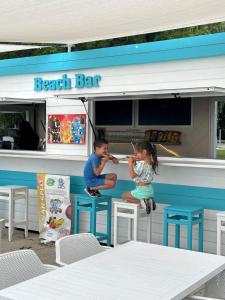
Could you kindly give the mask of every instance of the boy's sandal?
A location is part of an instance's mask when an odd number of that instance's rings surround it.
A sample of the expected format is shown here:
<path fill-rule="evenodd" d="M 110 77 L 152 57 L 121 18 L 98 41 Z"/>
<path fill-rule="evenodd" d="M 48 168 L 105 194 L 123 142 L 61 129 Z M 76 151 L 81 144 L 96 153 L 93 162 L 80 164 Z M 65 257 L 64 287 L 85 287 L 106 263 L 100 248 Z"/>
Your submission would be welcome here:
<path fill-rule="evenodd" d="M 88 189 L 90 188 L 85 188 L 84 190 L 90 197 L 94 198 L 98 197 L 95 191 L 93 190 Z"/>
<path fill-rule="evenodd" d="M 95 193 L 97 197 L 101 197 L 103 195 L 97 190 L 95 190 Z"/>

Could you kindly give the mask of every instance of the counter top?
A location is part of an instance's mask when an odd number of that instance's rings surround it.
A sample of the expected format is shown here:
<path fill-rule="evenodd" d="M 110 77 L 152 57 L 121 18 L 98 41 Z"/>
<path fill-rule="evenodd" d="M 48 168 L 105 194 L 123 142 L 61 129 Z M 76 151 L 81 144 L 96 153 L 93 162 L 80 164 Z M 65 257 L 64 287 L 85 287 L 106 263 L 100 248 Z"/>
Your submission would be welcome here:
<path fill-rule="evenodd" d="M 165 157 L 159 157 L 159 164 L 162 166 L 181 167 L 196 168 L 225 169 L 225 160 L 210 159 L 200 158 L 187 158 Z M 20 151 L 16 150 L 12 151 L 4 150 L 0 150 L 0 158 L 3 157 L 35 159 L 57 160 L 80 161 L 86 161 L 89 157 L 82 155 L 77 156 L 77 155 L 71 156 L 73 155 L 52 154 L 44 152 L 34 151 Z M 121 164 L 127 164 L 126 155 L 114 155 L 119 158 Z"/>

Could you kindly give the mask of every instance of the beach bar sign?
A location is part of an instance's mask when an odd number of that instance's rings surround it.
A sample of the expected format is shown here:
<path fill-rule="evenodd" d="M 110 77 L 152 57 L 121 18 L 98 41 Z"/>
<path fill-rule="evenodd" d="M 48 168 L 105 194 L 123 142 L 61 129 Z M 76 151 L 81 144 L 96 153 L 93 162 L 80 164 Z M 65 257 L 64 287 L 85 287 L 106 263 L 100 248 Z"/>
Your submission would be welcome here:
<path fill-rule="evenodd" d="M 34 80 L 34 91 L 51 91 L 62 90 L 66 90 L 74 88 L 80 89 L 83 88 L 98 88 L 101 80 L 101 76 L 100 75 L 88 76 L 82 73 L 78 73 L 80 74 L 75 74 L 74 79 L 74 86 L 72 83 L 72 79 L 67 76 L 69 75 L 65 74 L 60 77 L 62 78 L 54 79 L 55 80 L 44 79 L 41 77 L 35 77 Z"/>

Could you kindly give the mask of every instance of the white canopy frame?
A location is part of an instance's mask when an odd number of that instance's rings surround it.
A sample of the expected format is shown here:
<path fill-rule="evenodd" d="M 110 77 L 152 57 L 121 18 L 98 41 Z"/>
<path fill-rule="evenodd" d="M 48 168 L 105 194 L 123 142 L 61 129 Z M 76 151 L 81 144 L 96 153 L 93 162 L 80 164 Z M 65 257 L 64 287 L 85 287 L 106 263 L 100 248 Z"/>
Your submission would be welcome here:
<path fill-rule="evenodd" d="M 0 53 L 15 51 L 19 51 L 33 49 L 39 49 L 47 47 L 47 46 L 30 45 L 24 45 L 20 44 L 22 45 L 14 44 L 1 44 L 0 42 Z"/>
<path fill-rule="evenodd" d="M 157 90 L 141 91 L 135 91 L 117 92 L 107 93 L 75 94 L 56 94 L 55 97 L 61 99 L 68 99 L 81 100 L 83 97 L 87 100 L 92 101 L 105 100 L 103 101 L 112 100 L 121 100 L 140 99 L 152 99 L 171 98 L 176 97 L 174 98 L 185 97 L 203 97 L 208 96 L 212 97 L 215 96 L 219 97 L 221 96 L 225 96 L 225 88 L 219 87 L 212 87 L 207 87 L 188 88 L 172 89 Z"/>
<path fill-rule="evenodd" d="M 41 103 L 46 103 L 46 99 L 44 98 L 18 98 L 4 97 L 0 97 L 0 105 L 4 105 L 5 104 L 9 105 L 9 104 L 11 105 L 20 104 L 24 104 Z"/>

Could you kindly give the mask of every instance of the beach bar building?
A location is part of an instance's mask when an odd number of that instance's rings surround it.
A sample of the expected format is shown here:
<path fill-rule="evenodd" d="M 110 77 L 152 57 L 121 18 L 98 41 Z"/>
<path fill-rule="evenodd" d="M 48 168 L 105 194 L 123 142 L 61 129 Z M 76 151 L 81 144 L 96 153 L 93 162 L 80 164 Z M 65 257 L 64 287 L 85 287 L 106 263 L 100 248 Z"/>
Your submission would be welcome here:
<path fill-rule="evenodd" d="M 132 153 L 131 142 L 148 137 L 157 145 L 159 157 L 159 173 L 154 179 L 155 197 L 158 207 L 153 214 L 153 231 L 152 242 L 161 244 L 163 233 L 163 208 L 169 204 L 197 205 L 205 208 L 204 243 L 204 252 L 216 253 L 216 212 L 225 210 L 225 161 L 216 159 L 217 131 L 217 106 L 219 101 L 225 101 L 225 33 L 207 35 L 155 42 L 48 55 L 2 60 L 0 62 L 0 112 L 23 113 L 43 141 L 42 148 L 37 151 L 18 150 L 14 145 L 8 149 L 0 149 L 0 185 L 24 185 L 30 188 L 29 211 L 29 229 L 38 231 L 38 214 L 36 184 L 36 173 L 69 175 L 71 179 L 71 194 L 82 193 L 84 189 L 83 170 L 84 164 L 91 152 L 94 135 L 88 121 L 87 112 L 95 127 L 109 142 L 110 152 L 121 159 Z M 53 118 L 64 114 L 65 121 L 71 115 L 87 115 L 82 124 L 84 140 L 76 140 L 72 131 L 73 143 L 65 136 L 65 142 L 57 140 L 57 120 Z M 118 165 L 108 164 L 106 171 L 118 173 L 118 181 L 116 188 L 107 192 L 115 198 L 120 198 L 122 193 L 131 189 L 133 184 L 129 177 L 127 162 L 123 158 Z M 139 240 L 145 240 L 146 236 L 145 219 L 139 225 Z M 121 238 L 127 237 L 126 224 L 121 221 L 119 225 Z M 97 221 L 97 226 L 102 229 L 105 225 L 105 216 L 101 215 Z M 81 221 L 83 230 L 88 229 L 88 218 L 84 215 Z M 181 231 L 181 246 L 186 244 L 186 231 Z M 194 233 L 194 248 L 197 248 L 197 229 Z M 171 230 L 171 244 L 175 235 Z"/>

